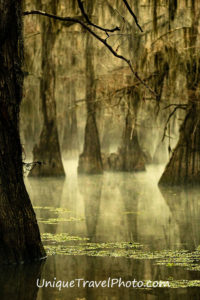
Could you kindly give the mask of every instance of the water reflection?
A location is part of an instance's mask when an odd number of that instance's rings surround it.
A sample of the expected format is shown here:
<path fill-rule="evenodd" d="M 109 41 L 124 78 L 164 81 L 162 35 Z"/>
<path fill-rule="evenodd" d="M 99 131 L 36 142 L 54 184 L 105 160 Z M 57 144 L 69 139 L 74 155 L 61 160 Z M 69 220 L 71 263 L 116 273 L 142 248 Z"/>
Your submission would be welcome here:
<path fill-rule="evenodd" d="M 52 209 L 35 208 L 38 219 L 41 231 L 55 234 L 64 233 L 80 238 L 89 238 L 89 242 L 138 242 L 144 245 L 145 251 L 184 249 L 194 250 L 199 245 L 200 239 L 199 225 L 200 213 L 198 199 L 199 189 L 178 192 L 158 190 L 157 184 L 162 168 L 150 166 L 146 172 L 134 174 L 126 173 L 108 173 L 96 176 L 77 176 L 73 170 L 65 181 L 58 179 L 28 179 L 27 186 L 32 200 L 35 207 L 44 207 Z M 166 280 L 170 278 L 176 280 L 200 280 L 199 272 L 190 271 L 182 267 L 170 267 L 155 264 L 154 260 L 144 259 L 137 260 L 120 257 L 100 257 L 55 255 L 48 257 L 41 277 L 51 281 L 55 277 L 59 280 L 69 281 L 79 277 L 88 280 L 104 280 L 108 278 L 121 278 L 127 280 Z M 39 289 L 37 300 L 58 299 L 120 299 L 137 299 L 141 300 L 168 299 L 199 299 L 198 288 L 180 289 L 158 289 L 142 290 L 119 288 L 100 288 L 96 289 L 86 288 L 78 288 L 58 290 L 50 288 Z M 69 241 L 65 245 L 73 245 L 75 241 Z"/>
<path fill-rule="evenodd" d="M 138 208 L 139 200 L 140 196 L 141 188 L 139 185 L 135 185 L 134 192 L 133 194 L 133 183 L 131 180 L 127 180 L 127 176 L 126 174 L 122 174 L 122 176 L 121 180 L 119 184 L 119 188 L 120 192 L 122 201 L 123 199 L 124 207 L 124 212 L 122 212 L 126 215 L 127 229 L 128 237 L 130 241 L 138 241 L 138 217 L 139 213 Z"/>
<path fill-rule="evenodd" d="M 9 299 L 16 300 L 37 300 L 38 288 L 36 284 L 37 279 L 40 278 L 43 266 L 44 266 L 44 262 L 41 261 L 34 264 L 21 265 L 17 266 L 1 266 L 0 279 L 0 296 L 1 300 L 5 300 Z"/>
<path fill-rule="evenodd" d="M 165 200 L 167 204 L 170 209 L 173 219 L 176 223 L 178 227 L 181 246 L 186 249 L 193 250 L 197 248 L 200 244 L 200 234 L 199 230 L 200 226 L 200 200 L 199 202 L 200 189 L 195 187 L 196 188 L 186 188 L 188 189 L 180 188 L 170 188 L 172 189 L 160 188 L 160 189 Z"/>
<path fill-rule="evenodd" d="M 56 274 L 58 279 L 65 280 L 73 280 L 76 278 L 83 278 L 86 280 L 104 280 L 109 277 L 116 278 L 122 277 L 123 280 L 132 280 L 135 278 L 139 280 L 144 280 L 146 273 L 149 275 L 148 279 L 157 280 L 161 277 L 162 278 L 172 277 L 173 276 L 178 279 L 196 279 L 197 277 L 193 274 L 186 274 L 180 271 L 170 271 L 160 267 L 151 265 L 147 262 L 135 261 L 124 259 L 84 257 L 57 256 L 59 257 L 49 257 L 46 266 L 49 264 L 55 264 L 58 266 L 57 270 L 57 274 L 53 273 L 49 274 L 48 269 L 45 268 L 41 278 L 46 278 L 51 281 Z M 44 288 L 39 291 L 37 300 L 58 299 L 81 299 L 94 300 L 98 299 L 103 300 L 112 299 L 119 300 L 123 299 L 130 300 L 136 299 L 143 300 L 165 299 L 178 300 L 187 299 L 196 300 L 200 299 L 198 292 L 198 288 L 182 289 L 176 289 L 172 290 L 168 289 L 158 289 L 144 290 L 120 288 L 93 288 L 67 288 L 60 291 L 52 288 Z"/>
<path fill-rule="evenodd" d="M 101 175 L 87 176 L 83 175 L 79 175 L 78 178 L 78 182 L 79 190 L 84 199 L 84 203 L 85 211 L 84 209 L 86 224 L 87 232 L 87 236 L 92 242 L 96 242 L 96 236 L 97 226 L 100 210 L 101 196 L 103 181 L 103 176 Z"/>
<path fill-rule="evenodd" d="M 28 188 L 31 199 L 34 204 L 34 207 L 37 215 L 37 219 L 39 223 L 40 231 L 43 232 L 50 232 L 54 234 L 58 231 L 59 226 L 57 222 L 53 225 L 44 222 L 49 219 L 49 213 L 51 210 L 51 208 L 57 208 L 61 207 L 61 202 L 64 184 L 64 179 L 62 178 L 59 179 L 55 178 L 39 178 L 41 179 L 30 178 L 26 183 Z M 50 263 L 52 264 L 47 263 L 45 266 L 45 271 L 49 274 L 54 274 L 54 278 L 59 274 L 59 270 L 57 271 L 57 263 Z M 52 220 L 53 219 L 57 218 L 57 214 L 52 211 L 51 216 Z M 53 299 L 52 297 L 48 299 Z M 43 290 L 40 291 L 43 293 Z"/>

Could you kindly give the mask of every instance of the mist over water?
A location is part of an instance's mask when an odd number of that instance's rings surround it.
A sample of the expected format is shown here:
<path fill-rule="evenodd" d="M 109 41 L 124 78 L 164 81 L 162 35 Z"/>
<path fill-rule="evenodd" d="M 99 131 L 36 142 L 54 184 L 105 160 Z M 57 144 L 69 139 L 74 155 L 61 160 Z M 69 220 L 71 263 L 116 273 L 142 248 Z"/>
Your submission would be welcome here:
<path fill-rule="evenodd" d="M 77 161 L 65 161 L 64 163 L 67 173 L 67 179 L 50 178 L 26 179 L 26 185 L 34 206 L 42 235 L 47 232 L 52 237 L 43 241 L 47 251 L 55 246 L 54 250 L 49 255 L 43 269 L 41 277 L 50 280 L 54 279 L 68 281 L 78 278 L 83 278 L 87 280 L 104 280 L 108 278 L 121 278 L 128 280 L 167 280 L 178 281 L 185 280 L 189 282 L 200 279 L 199 273 L 190 270 L 190 265 L 186 266 L 177 264 L 170 267 L 170 263 L 158 264 L 156 259 L 149 259 L 150 253 L 156 253 L 160 251 L 176 251 L 188 250 L 193 253 L 200 243 L 200 220 L 199 189 L 193 189 L 189 191 L 170 190 L 167 193 L 159 190 L 157 183 L 164 167 L 163 165 L 149 165 L 146 172 L 130 173 L 121 172 L 121 173 L 106 172 L 102 175 L 86 175 L 78 176 L 76 171 L 77 167 Z M 159 289 L 141 290 L 121 288 L 106 289 L 79 288 L 63 289 L 59 291 L 55 288 L 39 288 L 37 299 L 153 299 L 196 299 L 197 292 L 194 288 L 176 289 Z M 116 257 L 112 257 L 115 246 L 121 247 L 121 243 L 137 244 L 142 245 L 141 251 L 137 252 L 136 260 L 127 256 L 127 246 L 118 253 Z M 98 254 L 90 256 L 91 248 L 86 255 L 82 255 L 83 244 L 103 245 L 105 253 L 100 256 Z M 61 241 L 64 234 L 71 238 Z M 106 250 L 109 244 L 111 249 Z M 60 249 L 57 245 L 61 245 Z"/>
<path fill-rule="evenodd" d="M 132 1 L 131 5 L 145 32 L 138 31 L 123 2 L 112 0 L 109 6 L 102 1 L 85 1 L 84 5 L 93 12 L 95 22 L 107 27 L 119 25 L 122 31 L 119 36 L 114 34 L 109 37 L 105 37 L 114 50 L 130 59 L 136 72 L 157 95 L 152 95 L 148 88 L 138 84 L 137 80 L 123 62 L 111 56 L 105 47 L 89 37 L 78 25 L 62 27 L 55 24 L 59 33 L 49 49 L 50 60 L 47 70 L 53 69 L 55 84 L 50 105 L 46 102 L 46 107 L 49 112 L 49 121 L 54 123 L 56 136 L 47 131 L 42 135 L 45 118 L 44 99 L 48 89 L 41 91 L 41 81 L 46 79 L 46 86 L 54 77 L 46 75 L 41 63 L 44 45 L 41 39 L 41 35 L 49 41 L 52 35 L 42 31 L 40 18 L 25 19 L 25 65 L 29 75 L 25 78 L 23 102 L 21 108 L 21 136 L 23 147 L 23 158 L 25 162 L 42 161 L 44 169 L 51 162 L 63 161 L 66 177 L 56 177 L 49 170 L 48 177 L 25 178 L 26 186 L 36 213 L 43 241 L 48 257 L 42 266 L 37 266 L 28 272 L 26 268 L 6 269 L 0 276 L 0 284 L 5 287 L 2 299 L 26 299 L 27 285 L 30 292 L 30 299 L 45 300 L 49 299 L 104 300 L 138 299 L 145 300 L 163 299 L 178 300 L 199 299 L 200 273 L 200 187 L 188 188 L 158 188 L 158 182 L 179 141 L 181 127 L 184 122 L 190 102 L 199 100 L 199 31 L 198 18 L 192 3 L 199 7 L 198 1 L 163 1 L 146 0 Z M 170 280 L 171 289 L 166 289 L 84 288 L 62 289 L 50 288 L 37 289 L 36 278 L 69 281 L 79 277 L 88 280 L 104 280 L 110 277 L 128 280 Z M 82 153 L 87 167 L 94 163 L 94 157 L 99 155 L 99 161 L 105 159 L 103 167 L 104 175 L 77 175 L 79 157 Z M 61 0 L 57 8 L 60 15 L 80 16 L 74 1 L 67 5 L 65 1 Z M 173 167 L 184 178 L 188 151 L 183 150 L 172 168 L 171 176 L 173 177 Z M 118 167 L 108 166 L 111 154 L 117 158 Z M 28 0 L 26 4 L 28 10 L 34 9 L 35 4 Z M 87 124 L 91 111 L 94 115 L 95 122 Z M 196 124 L 189 132 L 199 131 Z M 193 161 L 199 167 L 199 155 Z M 8 291 L 7 280 L 14 288 Z M 199 134 L 191 139 L 195 143 L 199 138 Z M 34 156 L 33 151 L 40 148 L 39 154 Z M 185 133 L 186 140 L 190 141 L 190 136 Z M 19 282 L 15 281 L 16 276 L 22 278 Z M 37 34 L 32 33 L 33 28 L 37 28 Z M 181 140 L 180 146 L 188 144 Z M 124 167 L 118 168 L 121 160 Z M 42 59 L 48 63 L 48 56 Z M 43 1 L 50 10 L 49 3 Z M 30 279 L 26 285 L 27 275 Z M 92 148 L 95 144 L 101 147 Z M 191 123 L 196 119 L 192 116 Z M 137 171 L 145 168 L 144 172 Z"/>

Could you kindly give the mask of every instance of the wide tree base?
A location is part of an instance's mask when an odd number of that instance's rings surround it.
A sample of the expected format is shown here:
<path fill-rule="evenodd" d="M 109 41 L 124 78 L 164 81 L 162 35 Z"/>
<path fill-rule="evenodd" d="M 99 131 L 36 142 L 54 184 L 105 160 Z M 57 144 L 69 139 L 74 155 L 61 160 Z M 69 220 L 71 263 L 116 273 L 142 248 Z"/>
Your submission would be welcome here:
<path fill-rule="evenodd" d="M 102 174 L 103 172 L 103 167 L 101 161 L 96 159 L 96 157 L 86 156 L 83 154 L 82 153 L 79 157 L 79 159 L 78 170 L 77 170 L 79 174 Z"/>
<path fill-rule="evenodd" d="M 60 149 L 58 136 L 57 129 L 55 124 L 51 124 L 49 125 L 44 125 L 44 127 L 41 134 L 40 139 L 39 146 L 35 145 L 33 152 L 33 162 L 36 162 L 34 167 L 32 169 L 29 174 L 29 176 L 36 177 L 44 177 L 65 176 L 65 173 L 62 161 Z"/>
<path fill-rule="evenodd" d="M 171 186 L 186 185 L 200 185 L 200 112 L 194 105 L 189 111 L 186 116 L 183 124 L 180 130 L 180 137 L 177 145 L 173 152 L 172 156 L 159 182 L 159 185 L 167 185 Z"/>
<path fill-rule="evenodd" d="M 84 147 L 83 152 L 79 157 L 78 170 L 77 170 L 79 174 L 102 174 L 103 172 L 103 168 L 101 154 L 101 150 L 98 130 L 96 122 L 96 117 L 94 113 L 88 113 L 86 122 L 85 133 Z"/>

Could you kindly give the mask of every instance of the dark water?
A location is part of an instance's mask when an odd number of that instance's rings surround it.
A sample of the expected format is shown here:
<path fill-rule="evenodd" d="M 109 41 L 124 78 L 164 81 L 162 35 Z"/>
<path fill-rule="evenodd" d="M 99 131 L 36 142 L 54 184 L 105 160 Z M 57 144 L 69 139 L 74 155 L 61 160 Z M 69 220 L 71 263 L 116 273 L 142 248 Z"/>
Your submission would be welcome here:
<path fill-rule="evenodd" d="M 43 264 L 35 264 L 28 266 L 2 269 L 0 277 L 1 299 L 35 299 L 39 300 L 56 299 L 100 299 L 104 300 L 133 299 L 200 299 L 200 289 L 194 285 L 200 286 L 200 278 L 199 251 L 195 250 L 200 246 L 200 189 L 195 188 L 188 190 L 181 189 L 159 190 L 157 183 L 163 168 L 150 166 L 146 172 L 134 174 L 126 173 L 106 173 L 101 176 L 76 176 L 76 165 L 69 163 L 65 166 L 68 171 L 66 180 L 60 179 L 27 179 L 26 184 L 38 218 L 41 233 L 50 233 L 50 238 L 43 236 L 45 245 L 51 253 Z M 87 280 L 106 280 L 110 278 L 122 278 L 122 280 L 144 280 L 165 281 L 170 280 L 173 288 L 159 288 L 139 289 L 118 287 L 108 288 L 64 288 L 60 291 L 56 288 L 37 288 L 36 283 L 37 278 L 45 279 L 49 281 L 57 280 L 68 281 L 80 278 Z M 167 253 L 171 250 L 181 255 L 178 259 L 166 260 L 162 253 Z M 90 257 L 91 249 L 85 249 L 90 245 L 102 245 L 104 253 L 98 250 Z M 134 258 L 127 254 L 129 250 L 129 245 L 139 245 Z M 85 251 L 87 255 L 70 255 L 70 251 L 81 254 Z M 62 240 L 63 236 L 68 236 L 68 240 Z M 117 247 L 121 248 L 122 242 L 124 246 L 118 251 Z M 160 264 L 159 259 L 165 261 Z M 154 254 L 156 259 L 151 259 Z"/>

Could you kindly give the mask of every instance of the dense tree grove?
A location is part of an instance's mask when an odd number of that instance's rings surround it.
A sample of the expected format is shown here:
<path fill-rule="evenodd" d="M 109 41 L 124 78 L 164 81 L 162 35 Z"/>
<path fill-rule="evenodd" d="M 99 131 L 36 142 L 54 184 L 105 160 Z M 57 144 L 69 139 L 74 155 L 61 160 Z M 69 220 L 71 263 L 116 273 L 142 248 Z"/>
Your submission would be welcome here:
<path fill-rule="evenodd" d="M 200 80 L 199 27 L 199 14 L 200 4 L 198 0 L 165 1 L 143 0 L 126 1 L 113 0 L 103 1 L 80 1 L 48 0 L 25 1 L 23 14 L 21 1 L 3 0 L 0 3 L 0 100 L 1 104 L 0 109 L 0 185 L 1 199 L 0 222 L 0 263 L 4 261 L 9 263 L 40 258 L 45 256 L 35 215 L 23 181 L 23 164 L 28 161 L 32 164 L 29 176 L 65 176 L 63 157 L 74 158 L 78 161 L 78 173 L 101 174 L 105 171 L 144 172 L 148 163 L 168 163 L 159 182 L 160 185 L 200 184 L 200 127 L 199 86 Z M 24 37 L 22 24 L 24 18 Z M 20 133 L 23 146 L 20 141 Z"/>
<path fill-rule="evenodd" d="M 32 66 L 33 76 L 27 76 L 24 86 L 30 86 L 38 80 L 40 69 L 38 62 L 30 62 L 30 56 L 31 44 L 36 45 L 33 55 L 45 47 L 39 42 L 39 35 L 43 32 L 49 42 L 54 38 L 54 46 L 48 46 L 54 58 L 50 64 L 55 72 L 56 79 L 55 86 L 55 97 L 57 104 L 57 118 L 54 110 L 54 122 L 59 131 L 56 140 L 45 125 L 46 141 L 50 144 L 45 149 L 41 148 L 42 155 L 34 155 L 34 160 L 40 160 L 45 163 L 37 167 L 31 173 L 37 175 L 40 168 L 40 175 L 52 174 L 48 161 L 52 160 L 54 165 L 60 165 L 59 170 L 55 175 L 63 175 L 62 164 L 56 153 L 60 153 L 59 146 L 59 140 L 64 154 L 71 149 L 77 154 L 80 150 L 79 145 L 84 148 L 79 160 L 78 173 L 102 173 L 102 170 L 127 171 L 134 171 L 145 170 L 145 165 L 152 162 L 165 163 L 170 160 L 160 181 L 161 184 L 177 184 L 198 182 L 198 136 L 194 137 L 193 129 L 198 132 L 198 117 L 193 116 L 192 110 L 196 111 L 198 100 L 198 1 L 180 1 L 174 4 L 163 1 L 134 1 L 131 5 L 131 11 L 138 17 L 136 22 L 124 2 L 112 0 L 106 3 L 85 1 L 81 12 L 78 1 L 73 1 L 67 6 L 61 1 L 56 3 L 56 10 L 44 1 L 43 6 L 46 11 L 55 15 L 75 17 L 82 21 L 87 16 L 85 20 L 99 25 L 103 28 L 112 28 L 119 27 L 121 31 L 106 32 L 98 28 L 90 27 L 110 45 L 115 53 L 130 61 L 134 70 L 130 70 L 129 66 L 123 60 L 115 58 L 106 48 L 104 44 L 100 42 L 78 24 L 71 24 L 63 22 L 45 20 L 45 32 L 40 25 L 46 17 L 42 16 L 30 16 L 25 19 L 25 37 L 31 35 L 33 28 L 38 28 L 38 34 L 33 34 L 26 42 L 26 65 Z M 29 129 L 31 120 L 23 121 L 21 133 L 26 146 L 26 135 L 23 133 Z M 196 120 L 189 131 L 186 128 L 187 116 L 191 116 L 192 120 Z M 26 9 L 36 9 L 32 2 L 26 1 Z M 70 130 L 70 115 L 73 111 L 74 129 Z M 41 60 L 48 62 L 48 55 L 43 58 L 41 52 Z M 47 31 L 48 22 L 54 26 Z M 34 122 L 38 122 L 43 126 L 38 116 Z M 40 116 L 37 107 L 34 115 Z M 105 152 L 104 142 L 109 144 Z M 179 137 L 180 128 L 180 141 L 174 149 Z M 29 93 L 25 93 L 25 103 Z M 45 106 L 38 106 L 43 111 Z M 55 76 L 50 76 L 52 81 Z M 86 122 L 84 134 L 84 122 Z M 71 96 L 66 97 L 66 93 Z M 66 129 L 68 125 L 68 135 Z"/>

